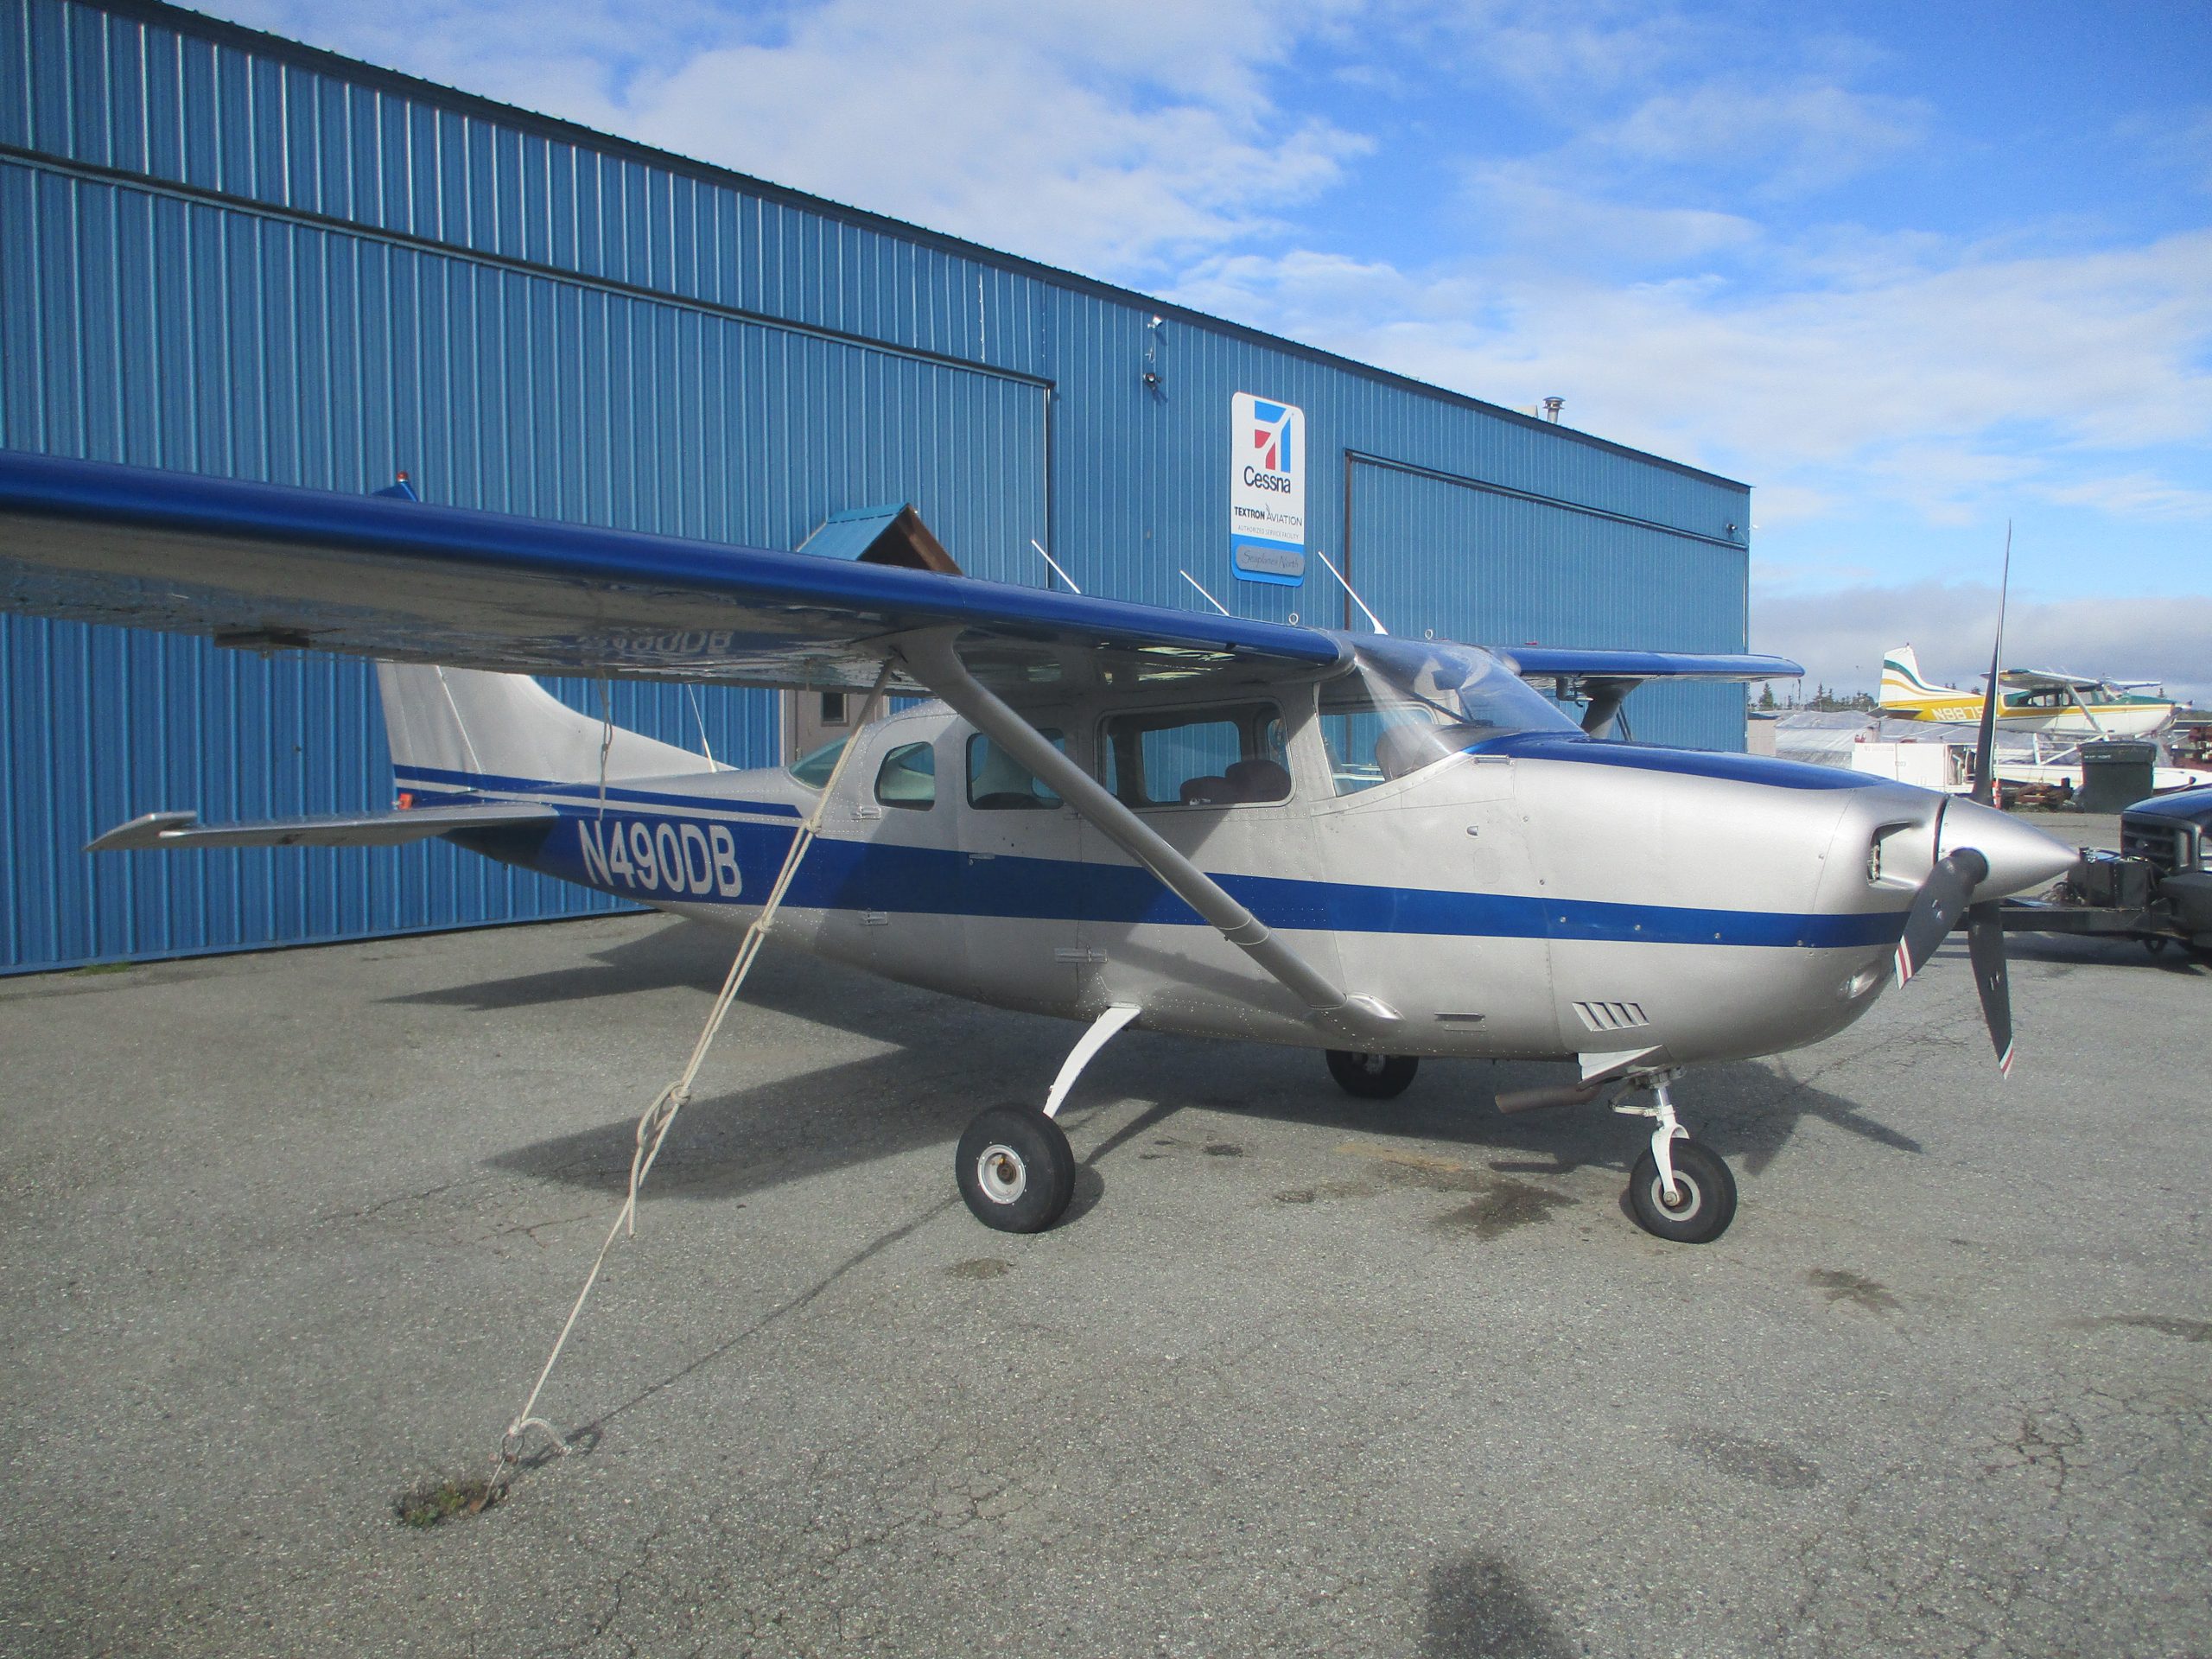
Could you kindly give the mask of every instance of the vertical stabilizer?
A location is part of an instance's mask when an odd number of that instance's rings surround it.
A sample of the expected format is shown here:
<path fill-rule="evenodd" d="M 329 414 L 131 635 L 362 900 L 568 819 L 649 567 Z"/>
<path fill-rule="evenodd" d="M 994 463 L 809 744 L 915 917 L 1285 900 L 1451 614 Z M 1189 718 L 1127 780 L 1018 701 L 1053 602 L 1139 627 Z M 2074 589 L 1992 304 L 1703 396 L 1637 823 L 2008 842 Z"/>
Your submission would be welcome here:
<path fill-rule="evenodd" d="M 1932 702 L 1958 702 L 1968 696 L 1953 688 L 1934 686 L 1922 674 L 1913 648 L 1907 643 L 1887 652 L 1883 661 L 1878 702 L 1878 708 L 1920 712 Z"/>
<path fill-rule="evenodd" d="M 611 780 L 673 775 L 713 769 L 703 757 L 571 710 L 530 677 L 431 666 L 378 663 L 377 667 L 390 747 L 402 785 L 467 786 L 471 779 L 509 779 L 576 783 L 599 780 L 604 745 L 606 778 Z"/>

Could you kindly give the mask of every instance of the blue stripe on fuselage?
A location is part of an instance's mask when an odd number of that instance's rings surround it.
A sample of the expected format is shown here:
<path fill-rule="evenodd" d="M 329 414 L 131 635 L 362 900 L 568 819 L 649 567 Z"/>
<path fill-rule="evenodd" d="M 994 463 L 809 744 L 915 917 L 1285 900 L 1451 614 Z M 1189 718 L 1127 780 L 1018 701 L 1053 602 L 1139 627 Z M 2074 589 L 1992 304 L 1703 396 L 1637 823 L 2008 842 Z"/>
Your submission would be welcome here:
<path fill-rule="evenodd" d="M 1217 874 L 1212 877 L 1271 928 L 1448 937 L 1542 938 L 1739 946 L 1840 948 L 1893 944 L 1902 932 L 1903 912 L 1828 915 L 1698 908 Z M 1199 916 L 1143 868 L 1004 855 L 977 861 L 957 850 L 823 838 L 806 855 L 785 902 L 800 908 L 1136 925 L 1202 925 Z M 644 810 L 613 798 L 607 812 L 559 801 L 560 822 L 506 839 L 501 850 L 516 862 L 621 897 L 652 904 L 758 904 L 765 896 L 788 849 L 795 828 L 660 810 L 658 796 Z M 670 824 L 677 851 L 675 884 L 661 880 L 669 843 L 658 829 Z M 717 880 L 726 836 L 741 880 Z M 705 811 L 726 811 L 731 804 L 703 798 L 689 804 Z M 636 857 L 638 824 L 652 860 Z M 622 858 L 612 858 L 613 836 L 622 836 Z M 474 832 L 475 845 L 502 832 Z M 588 861 L 586 844 L 602 850 Z"/>
<path fill-rule="evenodd" d="M 471 794 L 552 796 L 597 804 L 601 793 L 600 786 L 594 783 L 566 782 L 461 772 L 410 765 L 394 765 L 395 776 L 399 784 L 435 785 Z M 798 819 L 803 816 L 798 808 L 785 804 L 641 791 L 610 784 L 604 791 L 607 801 L 664 805 L 694 810 L 739 811 Z"/>

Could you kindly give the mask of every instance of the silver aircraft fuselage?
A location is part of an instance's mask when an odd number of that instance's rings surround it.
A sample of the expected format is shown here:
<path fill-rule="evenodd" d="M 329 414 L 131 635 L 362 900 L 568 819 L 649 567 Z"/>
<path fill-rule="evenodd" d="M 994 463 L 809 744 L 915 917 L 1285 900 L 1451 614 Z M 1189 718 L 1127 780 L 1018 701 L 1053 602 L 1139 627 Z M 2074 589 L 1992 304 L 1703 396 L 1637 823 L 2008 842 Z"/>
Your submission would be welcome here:
<path fill-rule="evenodd" d="M 1281 686 L 1292 792 L 1280 803 L 1158 807 L 1143 814 L 1151 826 L 1324 974 L 1398 1016 L 1376 1052 L 1580 1061 L 1586 1076 L 1764 1055 L 1821 1040 L 1866 1013 L 1885 986 L 1908 907 L 1941 853 L 1971 841 L 1992 865 L 1979 897 L 2012 891 L 2056 873 L 2056 841 L 1987 810 L 1861 774 L 1756 758 L 1594 741 L 1570 732 L 1525 732 L 1344 793 L 1308 686 Z M 1081 1020 L 1135 1004 L 1147 1027 L 1313 1046 L 1351 1046 L 1116 845 L 1064 804 L 1011 810 L 969 804 L 963 770 L 973 728 L 938 703 L 898 713 L 863 730 L 779 919 L 779 932 L 822 955 L 899 981 L 999 1006 Z M 401 766 L 399 784 L 420 800 L 458 796 L 545 802 L 562 813 L 556 823 L 456 837 L 478 850 L 677 914 L 734 925 L 753 918 L 817 791 L 780 768 L 626 778 L 601 788 Z M 1119 694 L 1024 708 L 1034 725 L 1065 735 L 1070 758 L 1091 769 L 1102 718 L 1132 706 Z M 878 773 L 890 752 L 918 743 L 933 755 L 937 798 L 926 806 L 878 798 Z"/>

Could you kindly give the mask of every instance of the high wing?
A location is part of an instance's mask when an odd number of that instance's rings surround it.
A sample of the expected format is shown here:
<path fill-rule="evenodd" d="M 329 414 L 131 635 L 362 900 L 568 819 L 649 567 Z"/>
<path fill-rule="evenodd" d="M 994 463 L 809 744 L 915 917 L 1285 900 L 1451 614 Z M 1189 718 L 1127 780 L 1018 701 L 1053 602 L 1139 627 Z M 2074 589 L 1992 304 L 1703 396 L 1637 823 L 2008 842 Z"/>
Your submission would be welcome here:
<path fill-rule="evenodd" d="M 54 617 L 202 634 L 224 645 L 264 650 L 311 648 L 465 668 L 858 690 L 873 684 L 890 637 L 944 626 L 963 631 L 962 658 L 980 683 L 1012 697 L 1039 683 L 1096 675 L 1111 684 L 1328 674 L 1347 662 L 1347 644 L 1325 631 L 1058 593 L 953 575 L 361 496 L 0 450 L 0 607 Z M 1524 677 L 1613 703 L 1647 678 L 1758 679 L 1802 675 L 1798 664 L 1770 657 L 1516 647 L 1498 652 Z M 889 689 L 914 695 L 930 690 L 902 670 Z"/>
<path fill-rule="evenodd" d="M 1802 677 L 1805 670 L 1795 661 L 1767 655 L 1683 653 L 1644 651 L 1524 646 L 1491 648 L 1494 654 L 1513 664 L 1522 677 L 1535 680 L 1627 679 L 1640 682 L 1657 678 L 1748 682 Z"/>
<path fill-rule="evenodd" d="M 980 682 L 1011 697 L 1046 680 L 1097 675 L 1110 683 L 1316 675 L 1344 663 L 1348 647 L 1317 630 L 1090 598 L 924 571 L 327 492 L 0 451 L 0 607 L 49 616 L 207 635 L 220 645 L 264 650 L 311 648 L 462 668 L 862 690 L 874 683 L 890 638 L 942 627 L 961 632 L 965 664 Z M 930 690 L 901 671 L 889 689 L 913 695 Z"/>
<path fill-rule="evenodd" d="M 1754 654 L 1707 654 L 1558 647 L 1523 646 L 1492 649 L 1525 679 L 1549 683 L 1556 698 L 1586 700 L 1583 729 L 1594 736 L 1606 736 L 1612 732 L 1625 698 L 1642 683 L 1651 679 L 1751 682 L 1803 676 L 1802 666 L 1789 659 Z"/>
<path fill-rule="evenodd" d="M 2017 668 L 2004 670 L 1999 675 L 2000 683 L 2021 689 L 2069 690 L 2087 693 L 2099 690 L 2109 683 L 2094 678 L 2075 676 L 2058 671 Z M 2150 682 L 2134 683 L 2145 685 Z"/>

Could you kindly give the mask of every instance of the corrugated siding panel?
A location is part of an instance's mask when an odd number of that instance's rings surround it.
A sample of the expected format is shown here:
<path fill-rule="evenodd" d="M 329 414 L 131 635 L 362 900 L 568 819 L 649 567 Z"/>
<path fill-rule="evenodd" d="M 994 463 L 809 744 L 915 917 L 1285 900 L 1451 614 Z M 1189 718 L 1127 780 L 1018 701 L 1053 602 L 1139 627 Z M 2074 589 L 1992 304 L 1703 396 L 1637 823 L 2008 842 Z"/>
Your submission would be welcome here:
<path fill-rule="evenodd" d="M 1344 373 L 1290 351 L 1272 352 L 1169 318 L 1155 329 L 1142 309 L 1066 292 L 1054 297 L 1055 370 L 1063 389 L 1055 436 L 1058 557 L 1085 591 L 1192 608 L 1204 606 L 1176 573 L 1183 568 L 1243 615 L 1351 626 L 1350 602 L 1317 563 L 1300 588 L 1240 582 L 1230 571 L 1227 526 L 1230 398 L 1240 390 L 1298 404 L 1307 414 L 1309 542 L 1337 558 L 1345 542 L 1346 458 L 1365 455 L 1473 480 L 1555 502 L 1563 535 L 1588 531 L 1587 552 L 1602 563 L 1640 540 L 1599 513 L 1636 521 L 1700 572 L 1694 591 L 1726 612 L 1727 635 L 1707 649 L 1743 650 L 1744 547 L 1712 545 L 1747 520 L 1747 494 L 1741 489 L 1620 457 L 1523 423 Z M 1393 535 L 1367 536 L 1352 525 L 1353 582 L 1392 628 L 1484 641 L 1495 638 L 1431 609 L 1421 575 L 1427 551 Z M 1671 579 L 1620 565 L 1614 587 L 1586 582 L 1574 589 L 1575 603 L 1589 603 L 1586 645 L 1658 645 L 1640 626 L 1658 594 L 1630 598 L 1632 582 Z M 1556 569 L 1548 536 L 1513 551 L 1535 582 L 1548 581 Z M 1722 597 L 1701 573 L 1732 571 L 1737 585 Z M 1363 486 L 1387 469 L 1351 462 Z M 1740 747 L 1742 737 L 1714 732 L 1713 744 Z"/>
<path fill-rule="evenodd" d="M 974 575 L 1042 585 L 1034 536 L 1093 593 L 1195 608 L 1184 568 L 1245 615 L 1341 624 L 1350 607 L 1319 568 L 1300 589 L 1234 581 L 1226 535 L 1229 397 L 1239 390 L 1295 402 L 1308 412 L 1313 544 L 1344 552 L 1347 473 L 1354 473 L 1354 578 L 1397 630 L 1727 650 L 1742 646 L 1743 550 L 1696 540 L 1748 519 L 1742 489 L 1228 328 L 1031 268 L 416 86 L 167 10 L 62 0 L 0 1 L 0 445 L 347 490 L 375 488 L 406 467 L 432 499 L 562 519 L 786 547 L 839 507 L 910 499 Z M 375 852 L 233 852 L 89 861 L 75 849 L 98 829 L 150 806 L 196 806 L 212 817 L 371 805 L 390 789 L 368 671 L 322 658 L 245 659 L 201 645 L 10 619 L 0 622 L 0 849 L 10 882 L 0 969 L 327 938 L 595 909 L 604 901 L 436 846 Z M 772 704 L 760 696 L 616 687 L 618 719 L 688 746 L 705 721 L 716 755 L 743 764 L 772 758 Z M 1642 734 L 1736 747 L 1732 690 L 1650 690 L 1634 707 Z M 1347 460 L 1360 454 L 1541 497 L 1529 504 Z M 563 683 L 561 695 L 595 712 L 596 688 Z"/>
<path fill-rule="evenodd" d="M 1044 537 L 1045 393 L 1032 384 L 361 236 L 0 162 L 0 444 L 350 491 L 378 487 L 404 467 L 440 502 L 763 545 L 792 546 L 832 511 L 865 501 L 910 499 L 970 568 L 1014 575 L 1029 537 Z M 77 849 L 100 830 L 154 806 L 194 807 L 213 820 L 385 805 L 391 788 L 379 714 L 367 665 L 312 655 L 261 661 L 203 645 L 12 617 L 0 620 L 6 750 L 4 965 L 13 969 L 594 912 L 607 900 L 441 846 L 336 852 L 272 850 L 87 858 Z M 620 685 L 613 705 L 621 722 L 696 749 L 703 723 L 716 757 L 736 765 L 772 762 L 778 737 L 772 700 L 761 694 Z M 597 710 L 594 685 L 555 683 L 575 706 Z"/>
<path fill-rule="evenodd" d="M 1740 549 L 1719 546 L 1650 525 L 1608 518 L 1401 470 L 1362 464 L 1353 468 L 1355 586 L 1395 633 L 1433 629 L 1439 637 L 1489 642 L 1729 652 L 1744 650 L 1745 556 Z M 1740 750 L 1744 739 L 1744 693 L 1734 684 L 1654 684 L 1637 690 L 1627 708 L 1636 736 L 1646 741 Z"/>

